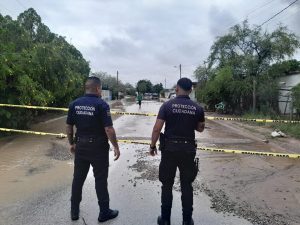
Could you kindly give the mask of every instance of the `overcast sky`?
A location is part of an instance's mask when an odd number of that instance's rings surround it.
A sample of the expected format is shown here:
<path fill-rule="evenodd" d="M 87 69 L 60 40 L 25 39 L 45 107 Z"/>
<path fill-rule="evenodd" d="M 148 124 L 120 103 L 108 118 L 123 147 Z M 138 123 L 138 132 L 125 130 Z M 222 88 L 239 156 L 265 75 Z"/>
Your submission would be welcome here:
<path fill-rule="evenodd" d="M 210 47 L 217 36 L 224 35 L 231 26 L 248 18 L 250 24 L 260 24 L 285 7 L 294 0 L 177 0 L 0 0 L 0 13 L 4 15 L 10 14 L 14 19 L 21 12 L 32 6 L 42 18 L 43 22 L 54 32 L 64 37 L 81 51 L 84 57 L 89 61 L 93 72 L 102 71 L 115 75 L 118 69 L 121 81 L 134 84 L 141 79 L 148 79 L 155 83 L 164 83 L 167 79 L 167 87 L 173 86 L 179 77 L 179 70 L 178 65 L 182 63 L 182 75 L 193 79 L 193 70 L 205 60 L 209 53 Z M 297 3 L 262 27 L 266 29 L 271 29 L 280 23 L 285 24 L 300 37 L 300 0 Z M 299 60 L 300 56 L 298 53 L 295 57 Z"/>

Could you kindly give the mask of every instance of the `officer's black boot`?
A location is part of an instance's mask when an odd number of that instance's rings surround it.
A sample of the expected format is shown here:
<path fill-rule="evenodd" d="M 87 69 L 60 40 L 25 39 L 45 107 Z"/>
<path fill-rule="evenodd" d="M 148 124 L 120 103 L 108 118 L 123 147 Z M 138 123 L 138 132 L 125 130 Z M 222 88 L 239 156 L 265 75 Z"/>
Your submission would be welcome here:
<path fill-rule="evenodd" d="M 159 225 L 170 225 L 170 223 L 171 225 L 170 220 L 163 219 L 161 216 L 158 216 L 157 223 Z"/>
<path fill-rule="evenodd" d="M 194 222 L 192 218 L 188 221 L 183 220 L 185 221 L 183 221 L 182 225 L 194 225 Z"/>
<path fill-rule="evenodd" d="M 74 205 L 76 204 L 71 204 L 71 219 L 74 221 L 79 219 L 79 204 Z"/>
<path fill-rule="evenodd" d="M 105 202 L 101 203 L 99 201 L 100 211 L 98 219 L 99 222 L 104 222 L 109 220 L 112 219 L 116 218 L 118 216 L 119 212 L 118 210 L 113 210 L 109 208 L 109 202 Z"/>
<path fill-rule="evenodd" d="M 99 222 L 103 222 L 107 221 L 111 219 L 113 219 L 117 217 L 119 213 L 119 211 L 117 210 L 107 209 L 109 210 L 104 211 L 106 212 L 101 211 L 99 214 L 98 220 Z"/>

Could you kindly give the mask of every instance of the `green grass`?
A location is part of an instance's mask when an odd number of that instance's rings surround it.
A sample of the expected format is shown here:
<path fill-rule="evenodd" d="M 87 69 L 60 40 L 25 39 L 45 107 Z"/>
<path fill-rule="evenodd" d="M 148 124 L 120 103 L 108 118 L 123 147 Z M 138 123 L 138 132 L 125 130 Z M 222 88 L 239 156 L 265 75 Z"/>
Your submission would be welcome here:
<path fill-rule="evenodd" d="M 255 114 L 251 113 L 245 113 L 242 117 L 242 118 L 251 119 L 268 119 L 279 120 L 283 119 L 286 120 L 287 118 L 288 117 L 284 117 L 279 115 L 268 115 L 260 113 Z"/>
<path fill-rule="evenodd" d="M 298 139 L 300 139 L 300 124 L 279 123 L 267 123 L 247 122 L 249 124 L 256 126 L 266 126 L 270 127 L 275 130 L 276 129 L 277 129 L 283 132 L 288 135 Z M 243 115 L 242 118 L 253 119 L 265 119 L 284 120 L 289 120 L 289 116 L 271 115 L 259 114 L 261 113 L 255 114 L 251 113 L 247 113 Z"/>
<path fill-rule="evenodd" d="M 275 124 L 271 124 L 271 127 L 275 129 L 278 129 L 283 132 L 289 135 L 298 139 L 300 139 L 300 124 L 281 124 L 273 123 Z"/>

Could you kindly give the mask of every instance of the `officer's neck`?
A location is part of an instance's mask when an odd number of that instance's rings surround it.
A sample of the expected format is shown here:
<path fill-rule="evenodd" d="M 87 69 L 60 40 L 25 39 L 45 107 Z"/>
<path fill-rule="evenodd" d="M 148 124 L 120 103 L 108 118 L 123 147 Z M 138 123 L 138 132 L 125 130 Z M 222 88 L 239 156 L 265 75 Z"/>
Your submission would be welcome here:
<path fill-rule="evenodd" d="M 178 91 L 177 94 L 177 96 L 189 96 L 190 93 L 185 91 Z"/>
<path fill-rule="evenodd" d="M 99 93 L 98 92 L 90 91 L 85 91 L 85 94 L 92 95 L 100 96 L 99 95 Z"/>

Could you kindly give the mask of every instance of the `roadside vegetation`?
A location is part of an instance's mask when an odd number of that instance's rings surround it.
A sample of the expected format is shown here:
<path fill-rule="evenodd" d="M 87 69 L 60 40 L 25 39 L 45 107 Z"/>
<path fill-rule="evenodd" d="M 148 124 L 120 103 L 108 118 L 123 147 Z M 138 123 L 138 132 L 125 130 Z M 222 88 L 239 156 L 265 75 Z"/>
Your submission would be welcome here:
<path fill-rule="evenodd" d="M 66 107 L 71 100 L 82 93 L 82 87 L 83 81 L 88 75 L 90 71 L 89 63 L 85 60 L 80 52 L 72 45 L 67 42 L 64 37 L 54 33 L 43 23 L 41 18 L 34 9 L 30 8 L 18 16 L 17 20 L 13 20 L 10 16 L 4 16 L 0 14 L 0 103 L 48 106 Z M 30 110 L 0 108 L 0 127 L 15 128 L 25 128 L 31 120 L 36 111 Z"/>
<path fill-rule="evenodd" d="M 92 73 L 92 75 L 99 77 L 102 83 L 102 89 L 105 90 L 110 90 L 112 93 L 112 100 L 117 99 L 118 93 L 119 92 L 121 92 L 126 95 L 130 95 L 135 96 L 135 89 L 132 85 L 128 83 L 124 84 L 122 81 L 118 80 L 117 80 L 116 76 L 113 76 L 105 72 L 94 72 L 96 73 Z"/>
<path fill-rule="evenodd" d="M 251 28 L 246 20 L 241 25 L 237 25 L 231 28 L 228 34 L 217 38 L 212 47 L 209 55 L 206 61 L 195 70 L 194 74 L 199 82 L 197 93 L 198 100 L 207 104 L 208 108 L 213 109 L 215 105 L 221 102 L 225 103 L 228 113 L 237 114 L 242 114 L 249 111 L 267 114 L 274 114 L 278 113 L 278 91 L 279 87 L 277 78 L 283 75 L 286 71 L 295 68 L 299 69 L 299 62 L 293 60 L 285 61 L 293 56 L 296 51 L 300 46 L 300 43 L 296 35 L 292 33 L 285 27 L 280 26 L 272 32 L 263 31 L 261 27 L 257 27 Z"/>
<path fill-rule="evenodd" d="M 136 85 L 136 91 L 139 93 L 145 94 L 146 93 L 153 93 L 162 94 L 164 89 L 162 83 L 157 84 L 153 85 L 150 80 L 139 80 Z"/>
<path fill-rule="evenodd" d="M 211 48 L 208 58 L 195 70 L 194 75 L 199 83 L 196 91 L 198 101 L 206 104 L 207 108 L 214 111 L 217 104 L 221 103 L 225 106 L 221 113 L 231 114 L 249 118 L 289 119 L 280 115 L 278 102 L 280 86 L 278 78 L 300 71 L 300 62 L 291 58 L 300 46 L 299 38 L 293 33 L 289 31 L 287 27 L 279 26 L 271 32 L 267 32 L 258 26 L 251 27 L 246 20 L 243 23 L 232 27 L 226 35 L 217 38 Z M 300 137 L 300 126 L 293 124 L 272 124 L 272 128 L 281 130 L 296 137 Z M 299 119 L 300 105 L 300 84 L 292 89 L 293 108 L 299 113 L 292 119 Z"/>
<path fill-rule="evenodd" d="M 84 59 L 80 51 L 71 44 L 67 42 L 66 38 L 52 32 L 42 21 L 42 19 L 34 9 L 30 8 L 22 13 L 14 20 L 9 16 L 0 15 L 0 103 L 13 104 L 61 107 L 67 107 L 70 102 L 75 98 L 83 94 L 83 86 L 84 80 L 90 75 L 90 69 L 89 62 Z M 33 119 L 44 111 L 0 107 L 0 127 L 23 129 L 27 128 Z M 135 95 L 135 88 L 130 84 L 124 84 L 115 77 L 103 72 L 97 72 L 93 74 L 97 76 L 102 80 L 103 89 L 112 91 L 112 98 L 116 99 L 119 92 L 129 95 Z"/>

